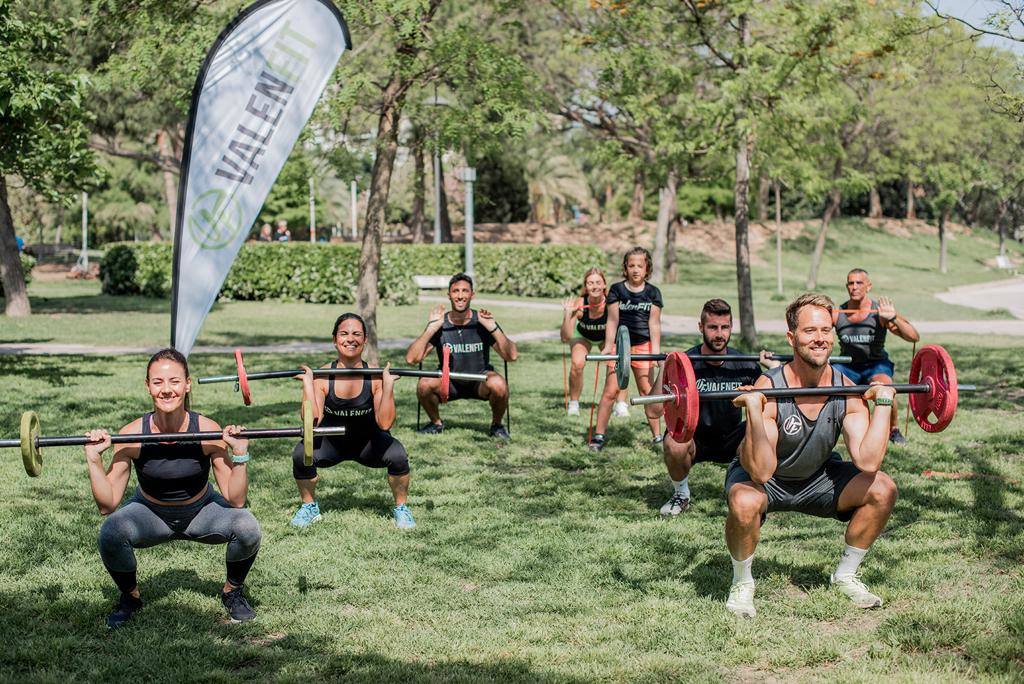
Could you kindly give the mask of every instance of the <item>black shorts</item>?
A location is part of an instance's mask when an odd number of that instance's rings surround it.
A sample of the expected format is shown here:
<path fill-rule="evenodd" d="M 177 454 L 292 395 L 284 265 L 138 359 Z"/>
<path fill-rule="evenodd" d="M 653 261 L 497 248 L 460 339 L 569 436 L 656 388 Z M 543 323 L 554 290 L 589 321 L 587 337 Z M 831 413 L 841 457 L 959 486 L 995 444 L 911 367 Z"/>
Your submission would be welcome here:
<path fill-rule="evenodd" d="M 694 441 L 695 445 L 695 455 L 692 463 L 711 462 L 726 464 L 730 463 L 738 457 L 738 448 L 745 436 L 746 421 L 741 421 L 734 429 L 724 434 L 713 435 L 703 435 L 698 431 L 695 435 Z"/>
<path fill-rule="evenodd" d="M 462 380 L 450 380 L 448 402 L 461 399 L 471 399 L 484 400 L 479 391 L 484 382 L 480 381 Z"/>
<path fill-rule="evenodd" d="M 317 467 L 330 467 L 345 461 L 355 461 L 370 468 L 387 468 L 388 475 L 399 476 L 408 474 L 410 469 L 407 452 L 402 444 L 387 431 L 379 430 L 368 436 L 318 437 L 314 439 L 313 466 L 304 465 L 304 450 L 301 442 L 296 445 L 293 451 L 293 475 L 296 480 L 308 480 L 317 477 Z"/>
<path fill-rule="evenodd" d="M 843 512 L 837 510 L 839 500 L 842 492 L 852 479 L 862 472 L 852 462 L 844 461 L 834 451 L 831 456 L 817 472 L 805 480 L 794 481 L 778 480 L 773 476 L 763 487 L 768 498 L 767 513 L 779 511 L 793 511 L 820 517 L 834 518 L 844 522 L 850 520 L 855 509 Z M 737 457 L 730 465 L 726 475 L 725 492 L 727 498 L 731 488 L 734 484 L 752 480 Z"/>

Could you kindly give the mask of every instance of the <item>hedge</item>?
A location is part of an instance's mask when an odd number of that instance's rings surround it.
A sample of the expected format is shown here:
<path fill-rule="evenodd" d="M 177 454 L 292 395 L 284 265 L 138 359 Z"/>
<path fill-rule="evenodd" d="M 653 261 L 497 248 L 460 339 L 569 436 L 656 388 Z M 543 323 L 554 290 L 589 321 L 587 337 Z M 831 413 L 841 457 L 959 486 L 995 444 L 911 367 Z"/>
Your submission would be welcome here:
<path fill-rule="evenodd" d="M 37 262 L 36 258 L 23 252 L 22 251 L 19 255 L 24 278 L 26 286 L 32 281 L 32 270 Z M 0 282 L 0 296 L 4 296 L 4 291 L 2 282 Z"/>
<path fill-rule="evenodd" d="M 246 300 L 280 299 L 324 303 L 353 303 L 357 286 L 360 246 L 352 244 L 244 243 L 219 294 L 223 299 Z M 584 271 L 591 265 L 606 266 L 608 255 L 596 247 L 553 245 L 505 245 L 481 244 L 475 249 L 475 266 L 477 289 L 484 292 L 523 296 L 557 297 L 577 290 Z M 152 297 L 166 297 L 171 289 L 171 269 L 172 247 L 169 243 L 132 243 L 117 243 L 109 247 L 101 263 L 101 275 L 104 293 L 115 295 L 140 294 Z M 417 274 L 451 274 L 463 269 L 462 246 L 457 244 L 429 245 L 389 245 L 382 248 L 379 291 L 381 300 L 393 304 L 411 304 L 417 301 L 418 291 L 411 278 Z"/>

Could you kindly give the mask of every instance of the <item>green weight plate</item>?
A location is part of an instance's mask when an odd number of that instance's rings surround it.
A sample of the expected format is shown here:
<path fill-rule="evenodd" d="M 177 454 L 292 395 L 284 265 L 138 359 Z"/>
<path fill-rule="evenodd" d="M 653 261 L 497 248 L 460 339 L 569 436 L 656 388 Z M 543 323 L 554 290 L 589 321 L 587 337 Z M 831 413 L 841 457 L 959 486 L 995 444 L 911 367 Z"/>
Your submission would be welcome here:
<path fill-rule="evenodd" d="M 631 370 L 630 347 L 630 340 L 628 328 L 624 325 L 618 327 L 616 338 L 616 349 L 617 359 L 615 369 L 617 382 L 620 389 L 624 390 L 628 388 Z"/>
<path fill-rule="evenodd" d="M 307 467 L 313 465 L 313 433 L 314 415 L 312 402 L 308 400 L 303 400 L 303 437 L 304 463 Z"/>
<path fill-rule="evenodd" d="M 42 454 L 37 445 L 37 440 L 40 434 L 40 424 L 38 416 L 35 411 L 27 411 L 22 414 L 20 427 L 21 449 L 25 470 L 29 476 L 36 477 L 40 475 L 42 468 Z"/>

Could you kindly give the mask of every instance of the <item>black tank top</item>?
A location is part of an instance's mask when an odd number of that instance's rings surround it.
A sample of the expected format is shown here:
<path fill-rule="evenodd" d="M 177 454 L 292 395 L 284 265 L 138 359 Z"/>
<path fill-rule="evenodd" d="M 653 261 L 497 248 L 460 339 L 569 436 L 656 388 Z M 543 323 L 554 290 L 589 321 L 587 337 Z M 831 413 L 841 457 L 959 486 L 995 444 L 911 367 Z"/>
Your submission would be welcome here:
<path fill-rule="evenodd" d="M 845 420 L 847 396 L 835 395 L 827 398 L 816 419 L 810 420 L 800 410 L 794 398 L 776 397 L 777 409 L 776 423 L 778 430 L 778 438 L 776 447 L 777 467 L 774 475 L 777 479 L 790 481 L 807 479 L 817 472 L 830 458 L 842 432 L 843 421 Z M 785 378 L 784 365 L 765 371 L 774 388 L 787 388 L 788 384 Z M 830 384 L 835 387 L 844 386 L 843 375 L 831 366 L 832 379 Z"/>
<path fill-rule="evenodd" d="M 139 485 L 146 494 L 155 499 L 165 501 L 185 501 L 199 494 L 208 484 L 211 463 L 209 455 L 204 453 L 201 442 L 178 442 L 174 443 L 154 443 L 141 445 L 138 457 L 133 461 Z M 199 432 L 199 413 L 189 411 L 188 432 Z M 153 434 L 150 425 L 153 413 L 149 412 L 142 417 L 142 434 Z"/>
<path fill-rule="evenodd" d="M 886 325 L 882 322 L 877 313 L 870 313 L 863 321 L 855 322 L 851 321 L 846 313 L 840 312 L 837 318 L 835 329 L 840 342 L 840 349 L 842 354 L 851 356 L 854 364 L 889 359 L 884 348 L 887 331 Z M 877 308 L 877 302 L 869 301 L 869 307 Z M 845 308 L 849 307 L 848 301 L 841 306 Z"/>
<path fill-rule="evenodd" d="M 605 338 L 605 334 L 607 318 L 607 303 L 603 304 L 601 308 L 601 315 L 596 318 L 590 318 L 591 309 L 588 305 L 588 296 L 584 294 L 582 314 L 577 323 L 576 328 L 578 333 L 585 339 L 595 342 L 603 343 Z"/>
<path fill-rule="evenodd" d="M 451 353 L 450 362 L 452 371 L 476 373 L 494 370 L 489 357 L 491 347 L 496 341 L 493 335 L 480 323 L 477 311 L 473 310 L 469 321 L 464 325 L 456 325 L 451 322 L 450 314 L 446 314 L 441 328 L 432 336 L 430 343 L 437 350 L 439 368 L 443 358 L 443 347 L 448 346 Z"/>
<path fill-rule="evenodd" d="M 336 376 L 329 376 L 328 394 L 325 398 L 323 416 L 319 426 L 331 427 L 340 426 L 346 427 L 346 438 L 355 435 L 367 435 L 379 429 L 376 422 L 373 397 L 371 376 L 365 374 L 360 392 L 356 397 L 347 399 L 338 397 L 335 390 Z M 331 362 L 331 368 L 337 368 L 337 361 Z M 362 368 L 368 367 L 367 362 L 363 361 Z"/>

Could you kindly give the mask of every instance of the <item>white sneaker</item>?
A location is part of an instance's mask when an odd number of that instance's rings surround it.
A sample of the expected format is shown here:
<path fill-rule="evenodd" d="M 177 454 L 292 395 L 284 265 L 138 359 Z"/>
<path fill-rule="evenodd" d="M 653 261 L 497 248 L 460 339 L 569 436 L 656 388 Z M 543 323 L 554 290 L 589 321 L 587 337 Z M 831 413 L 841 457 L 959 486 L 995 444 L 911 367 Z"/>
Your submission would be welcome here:
<path fill-rule="evenodd" d="M 691 500 L 676 492 L 672 496 L 660 509 L 660 515 L 664 517 L 673 517 L 679 515 L 687 509 Z"/>
<path fill-rule="evenodd" d="M 870 592 L 863 582 L 860 580 L 858 575 L 846 575 L 837 577 L 833 574 L 830 578 L 830 584 L 843 594 L 849 598 L 854 605 L 860 608 L 867 609 L 880 607 L 884 604 L 882 598 Z"/>
<path fill-rule="evenodd" d="M 752 618 L 756 616 L 756 611 L 753 601 L 755 585 L 754 581 L 750 580 L 740 580 L 732 584 L 726 606 L 730 612 L 740 617 L 748 618 Z"/>
<path fill-rule="evenodd" d="M 612 413 L 614 417 L 629 417 L 629 405 L 625 402 L 618 401 L 614 403 Z"/>
<path fill-rule="evenodd" d="M 567 414 L 569 416 L 580 416 L 580 406 L 579 401 L 568 401 Z"/>

